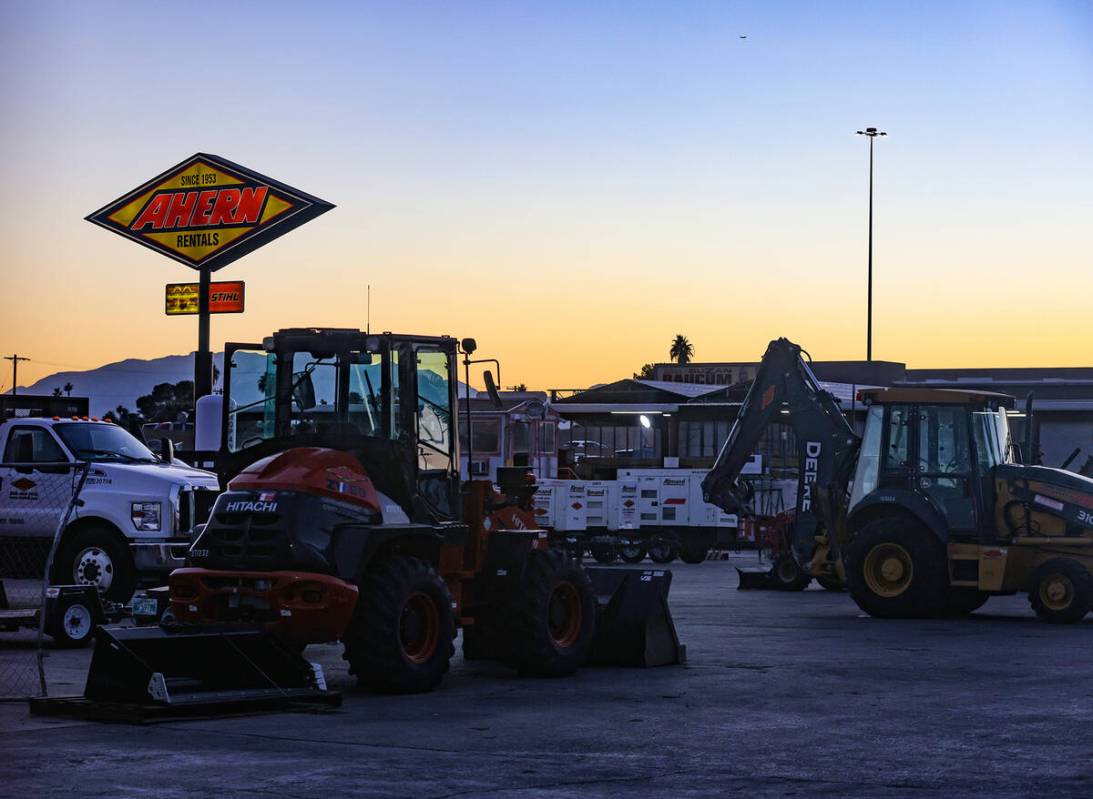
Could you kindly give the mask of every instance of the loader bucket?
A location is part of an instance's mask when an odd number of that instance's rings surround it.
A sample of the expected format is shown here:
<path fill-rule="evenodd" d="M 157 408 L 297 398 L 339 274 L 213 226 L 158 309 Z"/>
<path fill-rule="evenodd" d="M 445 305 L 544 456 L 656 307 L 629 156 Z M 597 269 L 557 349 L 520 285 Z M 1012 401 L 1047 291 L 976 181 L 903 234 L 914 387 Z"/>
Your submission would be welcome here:
<path fill-rule="evenodd" d="M 757 566 L 755 567 L 737 567 L 739 579 L 738 590 L 758 590 L 771 589 L 775 588 L 772 578 L 772 567 Z"/>
<path fill-rule="evenodd" d="M 255 703 L 305 701 L 327 695 L 321 670 L 284 645 L 279 639 L 259 628 L 228 625 L 198 627 L 100 627 L 96 629 L 94 650 L 84 693 L 85 699 L 103 702 L 167 706 L 206 706 L 216 712 Z"/>
<path fill-rule="evenodd" d="M 594 665 L 637 666 L 644 667 L 685 663 L 685 648 L 679 641 L 667 600 L 673 573 L 665 570 L 647 570 L 604 567 L 587 569 L 597 600 L 597 630 L 589 662 Z"/>

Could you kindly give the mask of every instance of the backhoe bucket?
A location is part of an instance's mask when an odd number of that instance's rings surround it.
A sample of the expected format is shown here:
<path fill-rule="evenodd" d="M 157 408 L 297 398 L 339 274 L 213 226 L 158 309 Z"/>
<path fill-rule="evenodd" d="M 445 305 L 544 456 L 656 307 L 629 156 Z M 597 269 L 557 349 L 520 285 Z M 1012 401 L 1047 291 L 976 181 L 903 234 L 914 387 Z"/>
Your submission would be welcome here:
<path fill-rule="evenodd" d="M 597 632 L 589 662 L 594 665 L 635 666 L 645 667 L 685 663 L 685 648 L 679 641 L 667 600 L 673 574 L 669 571 L 614 568 L 586 568 L 598 601 Z"/>
<path fill-rule="evenodd" d="M 754 567 L 737 567 L 739 579 L 738 590 L 762 590 L 775 588 L 772 577 L 772 566 L 756 566 Z"/>
<path fill-rule="evenodd" d="M 199 705 L 215 712 L 230 712 L 255 703 L 273 705 L 287 702 L 320 701 L 329 697 L 321 669 L 260 628 L 248 626 L 221 625 L 201 627 L 99 627 L 95 633 L 95 647 L 83 695 L 88 701 L 178 707 Z"/>

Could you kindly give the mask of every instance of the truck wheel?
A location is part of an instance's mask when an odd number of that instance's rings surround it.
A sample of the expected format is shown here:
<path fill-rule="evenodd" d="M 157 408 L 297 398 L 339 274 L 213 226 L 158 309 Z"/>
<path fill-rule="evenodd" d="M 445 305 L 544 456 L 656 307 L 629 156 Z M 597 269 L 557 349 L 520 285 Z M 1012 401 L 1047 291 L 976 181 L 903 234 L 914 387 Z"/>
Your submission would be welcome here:
<path fill-rule="evenodd" d="M 969 588 L 952 588 L 946 593 L 945 605 L 940 615 L 950 617 L 956 617 L 968 615 L 983 606 L 990 597 L 988 593 Z"/>
<path fill-rule="evenodd" d="M 396 556 L 385 560 L 366 573 L 360 584 L 361 593 L 351 622 L 343 637 L 344 658 L 361 686 L 376 691 L 390 693 L 417 693 L 433 690 L 449 669 L 449 662 L 454 652 L 455 622 L 451 607 L 452 599 L 444 583 L 429 564 L 419 559 L 406 556 Z"/>
<path fill-rule="evenodd" d="M 86 527 L 66 536 L 56 556 L 51 575 L 51 582 L 56 585 L 79 585 L 94 586 L 108 600 L 120 603 L 127 603 L 136 589 L 136 571 L 129 549 L 112 528 L 100 525 Z"/>
<path fill-rule="evenodd" d="M 625 562 L 631 564 L 636 564 L 642 562 L 646 556 L 646 551 L 644 546 L 640 540 L 636 539 L 624 539 L 618 551 L 620 558 Z"/>
<path fill-rule="evenodd" d="M 602 564 L 610 564 L 615 562 L 618 558 L 618 550 L 613 544 L 592 544 L 590 550 L 592 557 L 598 562 Z"/>
<path fill-rule="evenodd" d="M 849 592 L 858 606 L 871 616 L 890 618 L 909 618 L 934 616 L 943 611 L 948 592 L 947 559 L 944 547 L 931 531 L 911 520 L 902 518 L 882 518 L 867 524 L 857 535 L 847 550 L 846 569 Z"/>
<path fill-rule="evenodd" d="M 1075 623 L 1081 620 L 1093 606 L 1093 576 L 1077 561 L 1067 558 L 1053 558 L 1040 565 L 1033 573 L 1029 593 L 1029 602 L 1040 620 L 1050 623 Z"/>
<path fill-rule="evenodd" d="M 92 643 L 96 614 L 94 609 L 88 606 L 87 601 L 78 595 L 59 597 L 56 624 L 46 631 L 58 646 L 64 648 L 76 648 L 88 646 Z"/>
<path fill-rule="evenodd" d="M 771 573 L 771 578 L 776 588 L 787 591 L 803 591 L 811 581 L 811 576 L 802 568 L 793 555 L 784 553 L 775 560 Z"/>
<path fill-rule="evenodd" d="M 664 537 L 655 537 L 648 547 L 648 551 L 650 559 L 659 564 L 668 564 L 677 558 L 678 551 L 676 545 L 672 540 Z"/>
<path fill-rule="evenodd" d="M 589 578 L 583 569 L 556 550 L 533 550 L 528 557 L 520 594 L 511 605 L 504 621 L 500 639 L 506 645 L 501 660 L 525 675 L 551 677 L 571 674 L 587 661 L 595 633 L 596 603 Z"/>
<path fill-rule="evenodd" d="M 684 546 L 680 551 L 680 558 L 684 563 L 691 564 L 698 564 L 705 561 L 709 552 L 708 548 L 698 547 L 688 547 Z"/>

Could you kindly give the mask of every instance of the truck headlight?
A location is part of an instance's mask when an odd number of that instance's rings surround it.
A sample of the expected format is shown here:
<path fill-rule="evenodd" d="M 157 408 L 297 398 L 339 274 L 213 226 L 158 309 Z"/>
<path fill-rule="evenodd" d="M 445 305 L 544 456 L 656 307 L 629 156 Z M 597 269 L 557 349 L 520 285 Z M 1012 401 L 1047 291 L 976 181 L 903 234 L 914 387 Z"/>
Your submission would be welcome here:
<path fill-rule="evenodd" d="M 159 531 L 161 528 L 161 503 L 157 502 L 131 503 L 131 516 L 134 527 L 139 531 Z"/>

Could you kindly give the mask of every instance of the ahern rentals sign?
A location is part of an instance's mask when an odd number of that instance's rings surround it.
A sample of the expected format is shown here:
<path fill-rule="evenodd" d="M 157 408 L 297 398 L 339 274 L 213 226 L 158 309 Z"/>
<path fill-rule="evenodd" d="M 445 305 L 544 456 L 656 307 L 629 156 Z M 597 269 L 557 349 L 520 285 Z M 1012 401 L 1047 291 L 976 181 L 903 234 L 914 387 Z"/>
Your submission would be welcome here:
<path fill-rule="evenodd" d="M 325 201 L 216 156 L 198 153 L 88 216 L 87 220 L 128 238 L 196 269 L 216 270 L 334 207 Z"/>

